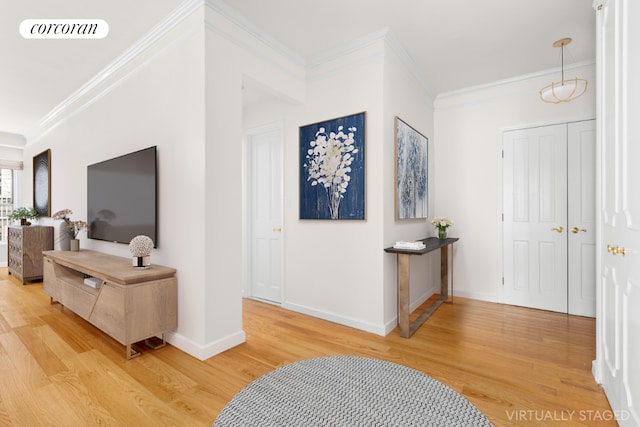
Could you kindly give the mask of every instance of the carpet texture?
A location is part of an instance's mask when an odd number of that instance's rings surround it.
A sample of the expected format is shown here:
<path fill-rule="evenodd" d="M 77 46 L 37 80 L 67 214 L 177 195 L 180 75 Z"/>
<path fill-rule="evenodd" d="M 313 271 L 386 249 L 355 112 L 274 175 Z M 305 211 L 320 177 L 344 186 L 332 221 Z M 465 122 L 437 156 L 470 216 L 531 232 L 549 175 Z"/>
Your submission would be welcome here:
<path fill-rule="evenodd" d="M 411 426 L 492 426 L 488 419 L 464 397 L 446 385 L 418 371 L 393 363 L 375 359 L 346 356 L 332 356 L 297 362 L 277 369 L 257 379 L 242 390 L 227 404 L 214 422 L 213 427 L 284 426 L 400 426 L 404 427 Z"/>

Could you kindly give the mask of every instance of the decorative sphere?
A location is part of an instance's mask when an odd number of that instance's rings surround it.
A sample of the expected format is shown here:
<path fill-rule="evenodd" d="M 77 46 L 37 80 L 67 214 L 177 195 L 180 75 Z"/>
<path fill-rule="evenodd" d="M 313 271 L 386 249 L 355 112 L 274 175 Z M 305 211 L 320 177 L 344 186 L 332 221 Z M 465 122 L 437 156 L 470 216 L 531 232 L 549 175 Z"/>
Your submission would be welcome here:
<path fill-rule="evenodd" d="M 129 244 L 129 248 L 132 256 L 137 257 L 144 257 L 150 255 L 154 245 L 153 241 L 150 237 L 143 235 L 138 235 L 131 240 Z"/>

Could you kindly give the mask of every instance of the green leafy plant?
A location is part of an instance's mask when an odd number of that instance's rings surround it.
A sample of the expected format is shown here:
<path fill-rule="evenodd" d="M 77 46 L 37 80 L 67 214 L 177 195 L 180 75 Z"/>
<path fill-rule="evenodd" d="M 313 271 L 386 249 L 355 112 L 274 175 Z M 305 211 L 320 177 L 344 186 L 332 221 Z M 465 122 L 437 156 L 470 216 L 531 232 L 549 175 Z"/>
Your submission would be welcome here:
<path fill-rule="evenodd" d="M 9 216 L 9 220 L 20 220 L 25 219 L 25 220 L 38 218 L 39 215 L 33 207 L 28 208 L 26 207 L 20 207 L 13 210 Z"/>

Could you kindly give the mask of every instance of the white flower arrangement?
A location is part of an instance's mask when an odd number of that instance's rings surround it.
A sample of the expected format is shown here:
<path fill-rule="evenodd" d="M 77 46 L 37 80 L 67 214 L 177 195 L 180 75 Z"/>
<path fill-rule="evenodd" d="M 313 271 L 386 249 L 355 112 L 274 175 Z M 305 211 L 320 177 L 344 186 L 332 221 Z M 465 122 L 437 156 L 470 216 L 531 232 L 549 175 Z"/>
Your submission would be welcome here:
<path fill-rule="evenodd" d="M 308 163 L 304 165 L 308 172 L 307 181 L 311 181 L 311 186 L 322 185 L 327 193 L 331 218 L 338 219 L 338 210 L 340 202 L 347 190 L 350 180 L 351 165 L 354 159 L 353 155 L 358 153 L 358 149 L 354 147 L 355 141 L 354 137 L 357 127 L 348 127 L 348 133 L 344 133 L 344 127 L 339 125 L 337 133 L 332 131 L 328 133 L 324 127 L 320 128 L 316 134 L 316 139 L 311 141 L 306 157 Z"/>
<path fill-rule="evenodd" d="M 435 217 L 431 222 L 432 225 L 438 229 L 438 239 L 446 239 L 447 235 L 447 228 L 453 225 L 453 221 L 446 217 Z"/>
<path fill-rule="evenodd" d="M 446 229 L 454 224 L 453 221 L 446 217 L 434 217 L 436 218 L 432 219 L 431 224 L 435 227 L 439 229 Z"/>
<path fill-rule="evenodd" d="M 150 255 L 154 245 L 153 241 L 150 237 L 143 235 L 138 235 L 131 240 L 129 244 L 129 249 L 133 257 L 145 257 Z"/>

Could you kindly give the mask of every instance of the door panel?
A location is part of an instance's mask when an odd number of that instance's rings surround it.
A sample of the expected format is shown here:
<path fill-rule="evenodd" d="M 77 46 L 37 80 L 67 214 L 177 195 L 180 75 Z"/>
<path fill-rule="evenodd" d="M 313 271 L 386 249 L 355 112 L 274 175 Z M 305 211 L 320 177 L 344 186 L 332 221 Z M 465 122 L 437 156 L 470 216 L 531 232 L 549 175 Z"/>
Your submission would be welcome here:
<path fill-rule="evenodd" d="M 504 303 L 562 312 L 567 312 L 567 205 L 566 201 L 567 185 L 567 140 L 566 125 L 551 126 L 506 132 L 504 138 Z"/>
<path fill-rule="evenodd" d="M 280 128 L 257 131 L 253 131 L 248 138 L 248 147 L 250 159 L 250 197 L 251 225 L 250 272 L 251 296 L 277 303 L 282 302 L 282 223 L 283 219 L 282 208 L 282 134 Z"/>
<path fill-rule="evenodd" d="M 595 298 L 596 228 L 596 202 L 595 198 L 596 178 L 595 170 L 596 164 L 596 129 L 594 120 L 568 124 L 568 233 L 568 284 L 569 288 L 568 313 L 578 315 L 595 317 L 596 302 Z"/>
<path fill-rule="evenodd" d="M 636 24 L 640 18 L 640 2 L 633 0 L 610 0 L 595 5 L 597 10 L 597 68 L 599 95 L 599 141 L 601 149 L 601 196 L 600 217 L 602 234 L 599 250 L 601 278 L 598 299 L 599 315 L 597 319 L 597 358 L 594 368 L 596 378 L 602 385 L 620 426 L 640 426 L 640 334 L 640 208 L 638 187 L 640 180 L 640 125 L 638 118 L 640 102 L 635 95 L 640 89 L 637 76 L 640 71 L 640 27 Z"/>

